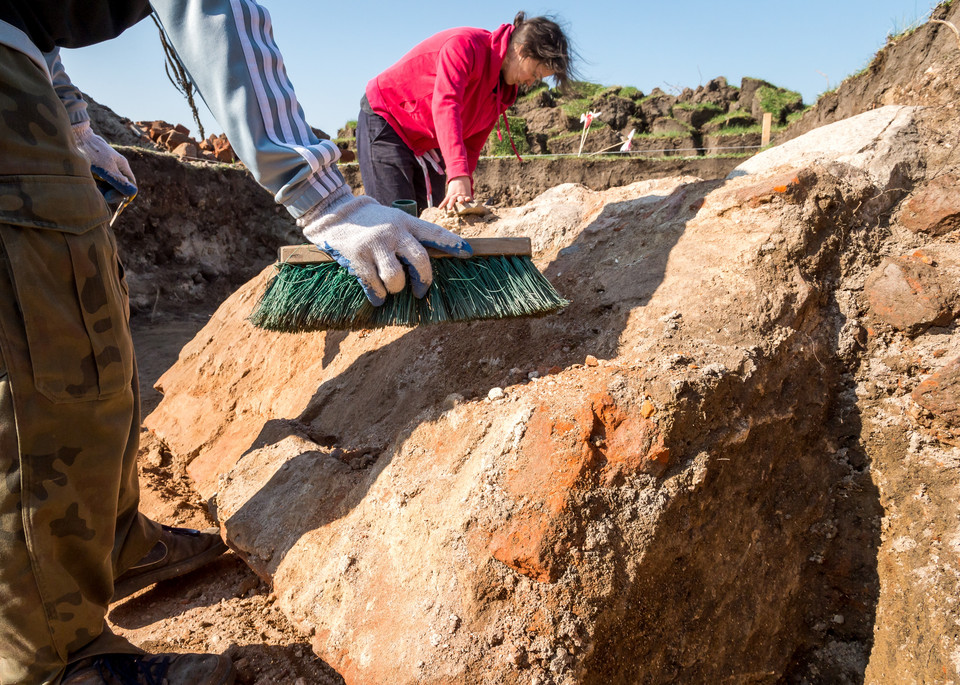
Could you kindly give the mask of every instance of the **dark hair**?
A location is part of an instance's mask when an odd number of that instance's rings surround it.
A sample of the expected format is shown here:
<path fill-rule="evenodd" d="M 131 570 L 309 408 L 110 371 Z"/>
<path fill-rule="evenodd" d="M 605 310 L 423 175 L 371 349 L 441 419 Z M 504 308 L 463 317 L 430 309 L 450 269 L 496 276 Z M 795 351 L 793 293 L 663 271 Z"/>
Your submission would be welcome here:
<path fill-rule="evenodd" d="M 575 75 L 571 62 L 575 55 L 564 32 L 555 20 L 549 17 L 540 16 L 527 19 L 524 12 L 520 11 L 516 16 L 513 23 L 515 29 L 510 42 L 516 42 L 520 55 L 537 60 L 553 72 L 557 87 L 562 91 L 567 91 Z"/>

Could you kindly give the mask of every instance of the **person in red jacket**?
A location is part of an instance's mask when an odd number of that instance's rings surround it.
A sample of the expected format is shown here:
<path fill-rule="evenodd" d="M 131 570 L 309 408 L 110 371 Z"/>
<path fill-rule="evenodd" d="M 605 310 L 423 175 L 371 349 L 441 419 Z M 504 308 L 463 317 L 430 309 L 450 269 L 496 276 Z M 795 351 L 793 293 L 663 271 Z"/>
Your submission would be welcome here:
<path fill-rule="evenodd" d="M 415 199 L 420 211 L 429 206 L 452 209 L 456 203 L 473 199 L 473 173 L 486 140 L 506 109 L 515 102 L 520 84 L 527 86 L 552 75 L 558 87 L 566 88 L 570 75 L 570 51 L 564 31 L 552 20 L 543 16 L 527 19 L 521 11 L 513 22 L 491 32 L 475 28 L 454 28 L 436 34 L 414 47 L 395 64 L 369 82 L 363 98 L 357 128 L 358 159 L 365 193 L 387 206 L 399 199 Z M 504 117 L 507 136 L 510 128 Z"/>

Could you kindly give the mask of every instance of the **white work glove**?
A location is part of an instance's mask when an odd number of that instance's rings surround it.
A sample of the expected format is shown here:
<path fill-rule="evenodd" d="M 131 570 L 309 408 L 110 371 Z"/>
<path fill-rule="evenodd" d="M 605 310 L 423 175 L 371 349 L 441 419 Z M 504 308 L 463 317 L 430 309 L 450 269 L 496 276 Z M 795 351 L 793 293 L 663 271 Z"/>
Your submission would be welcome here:
<path fill-rule="evenodd" d="M 426 247 L 436 248 L 457 257 L 470 257 L 473 249 L 464 239 L 436 225 L 416 218 L 396 209 L 384 207 L 368 196 L 354 197 L 348 186 L 343 186 L 318 206 L 310 210 L 297 221 L 307 239 L 326 252 L 358 279 L 368 300 L 375 306 L 382 306 L 388 293 L 398 293 L 405 285 L 404 265 L 410 276 L 413 293 L 418 299 L 426 296 L 432 282 L 432 271 Z"/>
<path fill-rule="evenodd" d="M 127 160 L 115 150 L 102 138 L 92 131 L 89 121 L 84 121 L 71 126 L 80 152 L 91 164 L 91 171 L 95 177 L 107 183 L 110 187 L 104 191 L 104 197 L 109 202 L 115 202 L 135 196 L 137 192 L 136 180 Z"/>

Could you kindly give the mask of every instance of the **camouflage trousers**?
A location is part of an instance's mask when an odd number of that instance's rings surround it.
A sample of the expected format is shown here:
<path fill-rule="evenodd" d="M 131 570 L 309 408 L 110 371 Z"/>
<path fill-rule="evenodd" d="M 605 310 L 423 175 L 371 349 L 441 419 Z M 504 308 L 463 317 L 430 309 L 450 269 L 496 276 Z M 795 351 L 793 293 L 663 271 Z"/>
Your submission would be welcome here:
<path fill-rule="evenodd" d="M 58 683 L 66 664 L 94 654 L 141 651 L 109 631 L 104 621 L 115 577 L 138 561 L 160 537 L 159 526 L 138 513 L 139 495 L 136 466 L 140 421 L 137 378 L 129 324 L 127 293 L 112 231 L 107 225 L 109 211 L 90 176 L 88 163 L 75 150 L 67 117 L 44 71 L 21 53 L 0 45 L 0 286 L 0 640 L 0 683 Z"/>

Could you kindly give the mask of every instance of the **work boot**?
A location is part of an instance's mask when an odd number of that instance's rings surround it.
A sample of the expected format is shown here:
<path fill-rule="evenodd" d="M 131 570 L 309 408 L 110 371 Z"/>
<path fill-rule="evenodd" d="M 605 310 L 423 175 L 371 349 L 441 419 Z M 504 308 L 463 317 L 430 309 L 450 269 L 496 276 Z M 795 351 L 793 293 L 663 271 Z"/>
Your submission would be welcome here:
<path fill-rule="evenodd" d="M 113 601 L 115 602 L 155 583 L 180 576 L 203 566 L 220 556 L 228 549 L 221 539 L 216 527 L 200 531 L 192 529 L 171 527 L 162 525 L 163 531 L 160 539 L 147 555 L 134 566 L 115 579 Z"/>
<path fill-rule="evenodd" d="M 69 666 L 60 685 L 232 685 L 235 681 L 235 671 L 231 660 L 227 656 L 212 654 L 182 654 L 169 653 L 156 655 L 116 654 L 102 655 L 85 659 Z"/>

